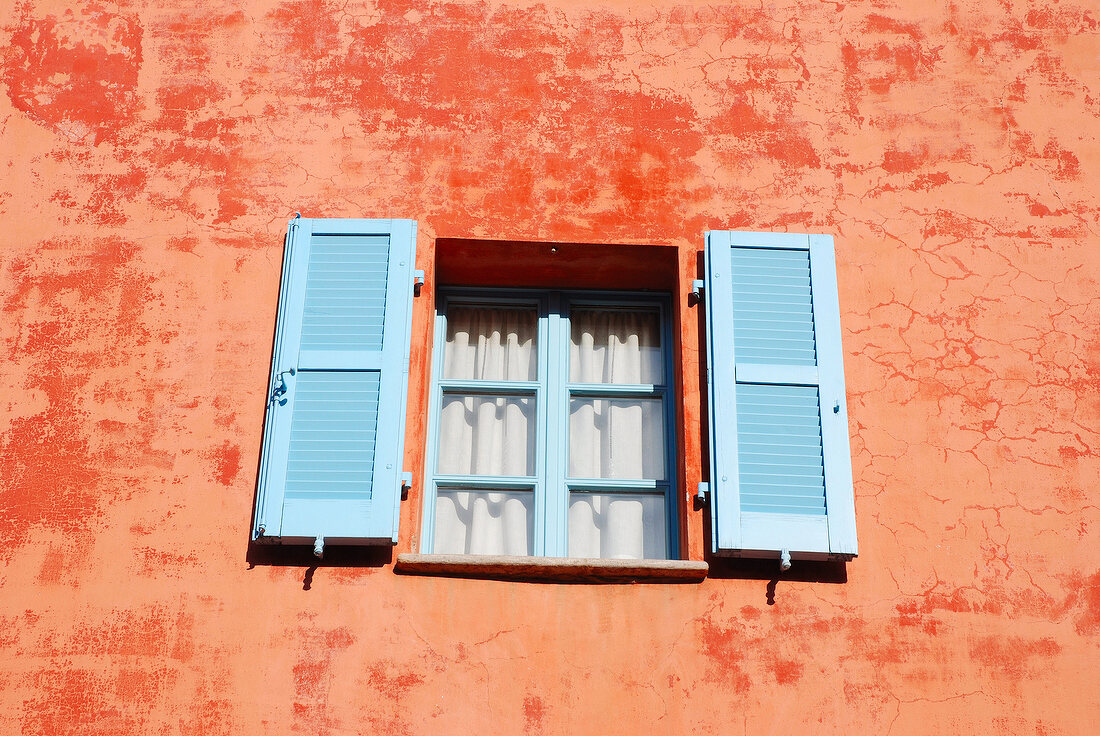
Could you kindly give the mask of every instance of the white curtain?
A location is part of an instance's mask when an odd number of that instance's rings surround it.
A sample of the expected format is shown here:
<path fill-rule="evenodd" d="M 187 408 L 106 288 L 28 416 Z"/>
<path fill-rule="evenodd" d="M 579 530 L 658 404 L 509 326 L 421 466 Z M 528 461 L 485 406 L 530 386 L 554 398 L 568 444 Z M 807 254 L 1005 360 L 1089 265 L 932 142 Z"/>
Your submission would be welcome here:
<path fill-rule="evenodd" d="M 575 493 L 571 495 L 568 520 L 569 527 L 568 554 L 573 557 L 628 559 L 662 559 L 667 557 L 665 510 L 664 496 L 659 494 L 624 494 Z"/>
<path fill-rule="evenodd" d="M 443 399 L 440 421 L 438 472 L 457 475 L 533 476 L 535 472 L 535 402 L 532 396 L 494 396 L 447 393 Z M 534 309 L 454 306 L 448 310 L 443 377 L 470 380 L 535 380 L 537 356 L 536 344 L 537 313 Z M 437 495 L 433 548 L 436 553 L 530 555 L 533 551 L 533 492 L 467 491 L 440 489 Z"/>
<path fill-rule="evenodd" d="M 447 315 L 447 334 L 444 359 L 443 378 L 454 379 L 498 380 L 536 380 L 536 356 L 537 312 L 530 308 L 508 308 L 465 306 L 451 306 Z"/>
<path fill-rule="evenodd" d="M 618 310 L 574 309 L 571 314 L 570 378 L 572 382 L 627 384 L 663 384 L 663 359 L 660 340 L 660 320 L 657 312 L 646 310 Z"/>
<path fill-rule="evenodd" d="M 441 410 L 438 461 L 438 472 L 446 474 L 532 476 L 535 471 L 535 402 L 533 397 L 516 397 L 444 394 Z"/>
<path fill-rule="evenodd" d="M 596 399 L 579 397 L 569 400 L 569 475 L 574 478 L 665 479 L 665 418 L 661 399 Z M 535 476 L 535 403 L 533 397 L 448 394 L 444 398 L 440 420 L 438 472 L 445 474 Z M 576 309 L 571 313 L 570 381 L 587 383 L 660 384 L 664 382 L 659 315 L 647 310 Z M 490 307 L 454 307 L 449 311 L 443 375 L 448 379 L 535 380 L 537 316 L 533 310 Z M 442 489 L 437 493 L 434 551 L 440 553 L 530 555 L 533 548 L 533 493 Z M 574 493 L 569 500 L 569 554 L 574 556 L 632 558 L 666 557 L 666 526 L 663 494 Z"/>
<path fill-rule="evenodd" d="M 569 476 L 574 478 L 644 479 L 665 480 L 665 441 L 663 407 L 660 399 L 605 399 L 575 398 L 570 401 Z"/>
<path fill-rule="evenodd" d="M 533 554 L 533 492 L 474 491 L 454 491 L 440 490 L 437 495 L 434 551 L 439 554 L 480 554 L 525 556 Z"/>
<path fill-rule="evenodd" d="M 574 478 L 665 479 L 665 417 L 661 399 L 610 399 L 572 398 L 570 402 L 569 433 L 569 476 Z M 574 309 L 571 314 L 570 378 L 571 382 L 623 384 L 663 384 L 664 376 L 659 317 L 654 310 Z M 666 533 L 663 494 L 628 494 L 572 493 L 569 506 L 569 555 L 578 557 L 659 558 L 666 557 Z"/>

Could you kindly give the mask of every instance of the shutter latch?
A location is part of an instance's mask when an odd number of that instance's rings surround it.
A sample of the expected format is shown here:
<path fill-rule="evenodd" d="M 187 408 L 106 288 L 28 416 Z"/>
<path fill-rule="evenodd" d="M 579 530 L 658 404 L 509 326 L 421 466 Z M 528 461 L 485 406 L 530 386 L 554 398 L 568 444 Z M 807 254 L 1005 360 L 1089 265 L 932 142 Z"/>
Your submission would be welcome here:
<path fill-rule="evenodd" d="M 274 402 L 280 400 L 286 393 L 288 389 L 284 376 L 287 374 L 294 376 L 296 372 L 295 368 L 290 368 L 289 370 L 278 373 L 275 377 L 277 383 L 273 390 L 269 401 Z"/>

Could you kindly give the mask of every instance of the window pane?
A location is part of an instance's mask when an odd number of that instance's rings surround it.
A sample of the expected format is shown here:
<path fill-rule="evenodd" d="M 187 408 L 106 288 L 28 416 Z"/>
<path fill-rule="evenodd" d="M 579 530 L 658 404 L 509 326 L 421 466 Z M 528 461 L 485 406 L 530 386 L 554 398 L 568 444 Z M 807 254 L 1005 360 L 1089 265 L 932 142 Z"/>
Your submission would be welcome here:
<path fill-rule="evenodd" d="M 438 554 L 470 554 L 533 555 L 533 492 L 477 491 L 442 490 L 438 491 L 435 514 L 434 552 Z"/>
<path fill-rule="evenodd" d="M 665 510 L 664 496 L 649 494 L 614 494 L 574 493 L 570 495 L 568 554 L 572 557 L 628 559 L 663 559 L 667 557 Z"/>
<path fill-rule="evenodd" d="M 664 384 L 659 312 L 652 310 L 632 310 L 576 308 L 570 312 L 571 341 L 570 348 L 570 380 L 574 382 L 628 384 Z"/>
<path fill-rule="evenodd" d="M 444 394 L 440 422 L 438 473 L 454 474 L 533 476 L 535 471 L 535 403 L 532 397 L 479 396 Z"/>
<path fill-rule="evenodd" d="M 663 407 L 661 399 L 605 399 L 573 398 L 570 403 L 569 476 L 576 478 L 665 479 L 665 432 Z"/>
<path fill-rule="evenodd" d="M 535 380 L 537 359 L 536 343 L 538 316 L 536 309 L 453 305 L 449 307 L 447 313 L 447 330 L 443 376 L 447 379 L 504 380 Z"/>

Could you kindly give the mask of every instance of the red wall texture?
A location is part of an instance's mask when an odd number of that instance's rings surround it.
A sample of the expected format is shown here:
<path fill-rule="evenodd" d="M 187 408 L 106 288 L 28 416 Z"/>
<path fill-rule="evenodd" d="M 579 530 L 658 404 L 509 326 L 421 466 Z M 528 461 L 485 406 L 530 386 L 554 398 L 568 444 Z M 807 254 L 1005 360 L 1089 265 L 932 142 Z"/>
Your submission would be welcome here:
<path fill-rule="evenodd" d="M 1100 9 L 1086 2 L 782 2 L 751 6 L 553 1 L 535 4 L 309 1 L 3 3 L 0 309 L 0 734 L 890 733 L 1093 734 L 1100 732 L 1100 331 Z M 286 220 L 296 209 L 308 216 L 415 217 L 428 285 L 416 308 L 407 464 L 421 476 L 429 321 L 437 238 L 555 241 L 675 248 L 683 396 L 681 492 L 690 492 L 703 473 L 698 312 L 685 298 L 707 228 L 833 233 L 836 238 L 860 551 L 842 578 L 790 573 L 716 564 L 703 584 L 570 585 L 403 576 L 355 555 L 274 565 L 245 561 Z M 691 557 L 703 556 L 704 512 L 687 509 L 682 527 Z M 419 491 L 403 504 L 401 552 L 416 548 Z"/>

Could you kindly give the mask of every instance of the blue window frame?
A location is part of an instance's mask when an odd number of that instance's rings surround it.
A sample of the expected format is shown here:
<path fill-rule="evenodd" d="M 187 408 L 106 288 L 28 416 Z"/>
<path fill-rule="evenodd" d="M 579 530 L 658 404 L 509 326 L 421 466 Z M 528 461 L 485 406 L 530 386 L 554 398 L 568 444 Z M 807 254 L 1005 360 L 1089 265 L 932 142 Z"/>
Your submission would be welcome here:
<path fill-rule="evenodd" d="M 438 293 L 421 550 L 426 553 L 477 553 L 555 556 L 679 557 L 673 419 L 675 408 L 669 299 L 658 295 L 620 292 L 496 290 L 453 288 Z"/>

